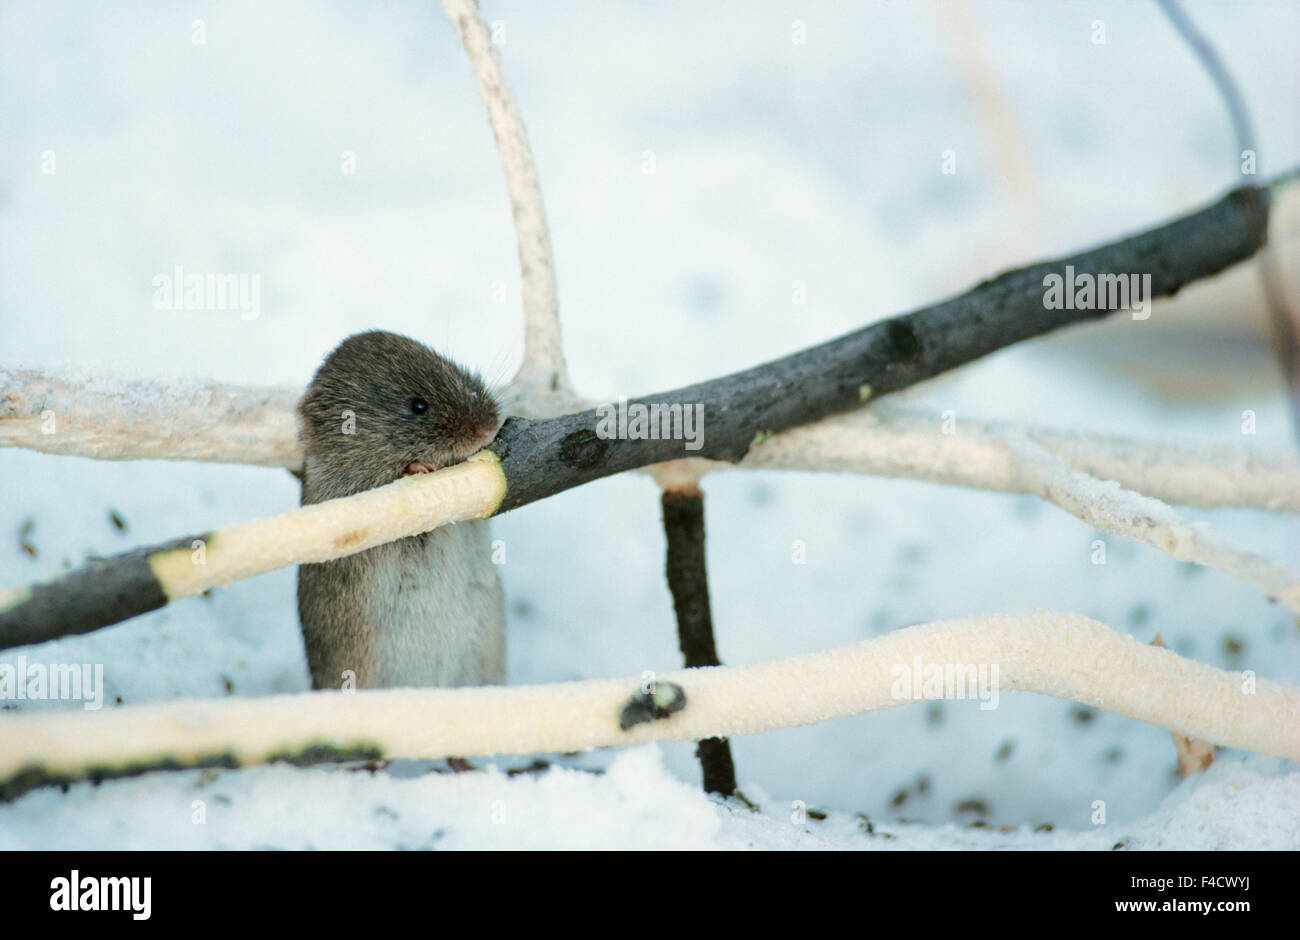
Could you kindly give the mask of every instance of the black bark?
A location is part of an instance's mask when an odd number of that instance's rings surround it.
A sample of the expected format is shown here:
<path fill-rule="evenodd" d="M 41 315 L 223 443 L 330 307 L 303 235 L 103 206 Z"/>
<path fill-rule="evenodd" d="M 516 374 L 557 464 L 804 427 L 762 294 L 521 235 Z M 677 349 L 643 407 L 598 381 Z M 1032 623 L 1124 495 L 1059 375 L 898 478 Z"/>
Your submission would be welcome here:
<path fill-rule="evenodd" d="M 910 386 L 1014 343 L 1075 323 L 1108 316 L 1115 308 L 1048 310 L 1043 279 L 1050 274 L 1063 275 L 1068 264 L 1076 275 L 1151 274 L 1151 298 L 1175 295 L 1186 284 L 1215 274 L 1256 253 L 1266 242 L 1270 193 L 1266 188 L 1241 187 L 1204 209 L 1141 234 L 1075 255 L 1008 271 L 946 301 L 868 326 L 823 344 L 738 373 L 628 402 L 628 406 L 703 406 L 702 447 L 689 451 L 683 439 L 645 440 L 602 436 L 597 429 L 600 414 L 595 410 L 544 420 L 508 419 L 491 448 L 501 458 L 509 486 L 500 513 L 592 480 L 659 462 L 688 457 L 740 461 L 758 438 L 862 406 L 864 387 L 869 387 L 869 399 Z"/>
<path fill-rule="evenodd" d="M 680 646 L 687 668 L 721 665 L 717 652 L 711 614 L 705 549 L 704 496 L 698 490 L 683 492 L 668 490 L 662 496 L 663 522 L 667 541 L 666 574 L 675 609 Z M 733 758 L 727 738 L 708 738 L 697 742 L 696 754 L 701 763 L 704 790 L 731 797 L 737 788 Z"/>
<path fill-rule="evenodd" d="M 189 549 L 194 539 L 208 539 L 209 535 L 183 538 L 104 559 L 92 560 L 82 567 L 52 579 L 30 585 L 28 598 L 0 612 L 0 649 L 37 643 L 65 636 L 89 632 L 165 606 L 170 600 L 149 564 L 149 557 L 157 552 L 175 549 Z"/>

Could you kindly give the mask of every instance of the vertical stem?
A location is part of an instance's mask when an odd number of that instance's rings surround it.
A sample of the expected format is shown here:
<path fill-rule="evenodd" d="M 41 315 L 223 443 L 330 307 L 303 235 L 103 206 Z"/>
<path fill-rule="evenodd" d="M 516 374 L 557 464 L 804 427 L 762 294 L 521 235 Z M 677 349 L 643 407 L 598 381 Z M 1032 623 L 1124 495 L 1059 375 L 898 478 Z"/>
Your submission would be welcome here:
<path fill-rule="evenodd" d="M 475 0 L 443 0 L 444 10 L 458 32 L 469 57 L 496 141 L 507 184 L 517 239 L 522 281 L 522 300 L 525 325 L 524 358 L 514 384 L 536 384 L 540 390 L 563 396 L 570 394 L 562 344 L 554 257 L 537 168 L 521 114 L 488 27 Z"/>
<path fill-rule="evenodd" d="M 695 483 L 664 491 L 662 497 L 663 523 L 667 539 L 666 574 L 676 613 L 680 646 L 687 668 L 721 665 L 716 648 L 710 609 L 705 551 L 704 496 Z M 698 741 L 696 753 L 702 766 L 704 790 L 730 797 L 736 792 L 735 771 L 728 738 L 709 738 Z"/>

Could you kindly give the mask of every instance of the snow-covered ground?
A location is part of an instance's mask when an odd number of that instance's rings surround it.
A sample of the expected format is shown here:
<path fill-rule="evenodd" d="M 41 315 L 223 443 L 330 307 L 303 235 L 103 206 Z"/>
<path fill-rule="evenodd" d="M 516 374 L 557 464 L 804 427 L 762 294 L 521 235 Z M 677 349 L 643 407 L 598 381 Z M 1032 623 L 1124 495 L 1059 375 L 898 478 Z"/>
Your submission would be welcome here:
<path fill-rule="evenodd" d="M 595 399 L 667 389 L 750 365 L 952 293 L 998 269 L 1130 233 L 1209 200 L 1236 183 L 1234 146 L 1221 101 L 1153 4 L 526 4 L 485 1 L 536 150 L 555 242 L 569 363 L 579 390 Z M 376 326 L 410 333 L 503 380 L 520 359 L 518 269 L 506 195 L 490 132 L 459 42 L 435 3 L 10 4 L 0 4 L 0 361 L 264 384 L 304 384 L 322 355 L 347 333 Z M 1180 783 L 1167 731 L 1046 697 L 1006 694 L 993 712 L 959 701 L 914 706 L 732 741 L 742 788 L 761 814 L 703 796 L 690 744 L 566 757 L 551 774 L 437 774 L 408 761 L 377 773 L 334 767 L 179 773 L 37 792 L 0 807 L 0 847 L 819 847 L 1300 848 L 1300 770 L 1286 762 L 1225 751 L 1206 775 Z M 1091 563 L 1093 529 L 1034 499 L 874 478 L 742 472 L 707 478 L 712 603 L 721 657 L 734 665 L 825 648 L 927 620 L 1045 608 L 1082 613 L 1215 666 L 1300 683 L 1297 619 L 1238 581 L 1111 537 L 1105 566 Z M 1231 289 L 1252 279 L 1243 270 L 1156 307 L 1152 319 L 1086 327 L 1009 350 L 915 392 L 917 400 L 967 416 L 1273 448 L 1293 446 L 1272 362 Z M 632 675 L 679 665 L 655 488 L 645 476 L 622 476 L 571 491 L 503 517 L 511 683 Z M 0 586 L 54 574 L 83 559 L 294 507 L 298 486 L 284 471 L 177 463 L 113 463 L 0 451 Z M 274 572 L 97 633 L 20 651 L 33 661 L 103 663 L 109 703 L 306 690 L 291 571 Z M 1240 82 L 1257 127 L 1262 174 L 1300 163 L 1298 6 L 1189 4 Z M 261 315 L 154 309 L 152 279 L 179 264 L 192 271 L 258 274 Z M 1190 514 L 1295 562 L 1295 517 L 1224 509 Z M 980 75 L 993 81 L 1002 103 L 969 92 Z M 1239 433 L 1245 409 L 1257 413 L 1256 435 Z M 956 152 L 957 174 L 940 173 L 943 150 Z M 792 564 L 793 541 L 806 545 L 806 564 Z M 479 762 L 521 768 L 525 757 Z"/>

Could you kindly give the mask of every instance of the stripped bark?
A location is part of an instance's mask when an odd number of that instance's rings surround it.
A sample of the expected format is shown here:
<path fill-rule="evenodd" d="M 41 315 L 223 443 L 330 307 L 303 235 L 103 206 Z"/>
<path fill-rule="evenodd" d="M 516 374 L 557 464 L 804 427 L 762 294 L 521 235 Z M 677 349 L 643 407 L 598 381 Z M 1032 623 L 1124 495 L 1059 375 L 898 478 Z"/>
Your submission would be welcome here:
<path fill-rule="evenodd" d="M 1300 688 L 1218 669 L 1148 645 L 1079 615 L 1040 611 L 1032 614 L 985 616 L 913 626 L 853 645 L 753 665 L 688 669 L 658 675 L 659 688 L 673 687 L 683 700 L 657 720 L 621 723 L 626 704 L 640 694 L 641 677 L 577 681 L 535 686 L 372 690 L 198 700 L 127 706 L 95 712 L 68 710 L 0 715 L 0 799 L 11 798 L 36 786 L 194 766 L 246 766 L 269 762 L 526 754 L 760 733 L 928 699 L 921 688 L 902 695 L 897 677 L 923 664 L 987 664 L 996 692 L 1032 691 L 1093 706 L 1218 745 L 1300 761 Z"/>

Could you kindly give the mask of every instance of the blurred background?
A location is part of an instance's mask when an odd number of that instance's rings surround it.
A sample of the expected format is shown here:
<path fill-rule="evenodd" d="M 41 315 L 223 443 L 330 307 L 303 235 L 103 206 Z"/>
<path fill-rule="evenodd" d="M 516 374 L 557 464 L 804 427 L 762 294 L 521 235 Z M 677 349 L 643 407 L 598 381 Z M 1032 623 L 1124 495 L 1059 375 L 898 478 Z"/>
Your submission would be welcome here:
<path fill-rule="evenodd" d="M 665 390 L 746 367 L 952 294 L 1002 269 L 1115 239 L 1198 207 L 1243 181 L 1230 121 L 1204 70 L 1153 3 L 485 3 L 535 149 L 555 246 L 567 356 L 577 390 L 596 400 Z M 518 262 L 502 170 L 465 53 L 437 3 L 45 3 L 0 3 L 0 355 L 5 363 L 303 387 L 323 355 L 347 334 L 372 327 L 406 332 L 505 382 L 522 356 Z M 1036 499 L 870 477 L 732 472 L 706 478 L 713 615 L 722 659 L 734 665 L 822 649 L 928 620 L 1044 608 L 1082 613 L 1210 664 L 1300 682 L 1297 619 L 1238 581 L 1094 530 Z M 1178 782 L 1167 732 L 1050 698 L 1007 694 L 991 713 L 969 701 L 925 704 L 733 741 L 741 787 L 750 795 L 931 822 L 1089 826 L 1092 800 L 1106 799 L 1115 821 L 1149 815 Z M 1157 304 L 1149 321 L 1117 318 L 1018 346 L 916 389 L 907 396 L 958 416 L 1275 449 L 1294 446 L 1253 265 Z M 646 476 L 624 475 L 565 493 L 495 520 L 505 544 L 511 683 L 629 675 L 679 665 L 656 488 Z M 111 463 L 0 451 L 0 585 L 54 574 L 84 559 L 296 507 L 299 488 L 286 471 L 180 463 Z M 254 578 L 101 632 L 26 652 L 34 659 L 104 662 L 110 702 L 306 690 L 292 569 Z M 1259 179 L 1300 165 L 1300 6 L 1282 1 L 1186 5 L 1238 81 L 1257 130 Z M 153 278 L 174 269 L 259 275 L 261 312 L 155 310 Z M 1222 509 L 1189 514 L 1293 563 L 1300 557 L 1293 517 Z M 690 745 L 664 746 L 665 762 L 682 781 L 699 780 Z M 1091 564 L 1093 539 L 1106 539 L 1108 564 Z M 1255 412 L 1257 433 L 1241 435 L 1243 411 Z M 794 541 L 806 544 L 806 564 L 792 564 Z"/>

